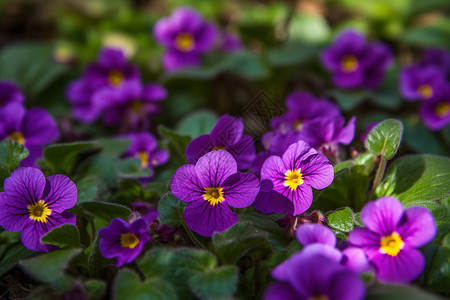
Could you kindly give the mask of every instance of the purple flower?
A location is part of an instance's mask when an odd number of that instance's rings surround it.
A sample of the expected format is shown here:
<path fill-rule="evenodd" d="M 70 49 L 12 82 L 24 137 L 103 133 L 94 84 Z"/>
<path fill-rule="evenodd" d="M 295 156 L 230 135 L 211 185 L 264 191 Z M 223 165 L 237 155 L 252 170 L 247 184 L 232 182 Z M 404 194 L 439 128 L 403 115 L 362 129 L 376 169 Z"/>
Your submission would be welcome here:
<path fill-rule="evenodd" d="M 158 149 L 158 144 L 156 139 L 151 133 L 145 132 L 139 133 L 129 133 L 122 136 L 131 139 L 131 145 L 123 155 L 124 158 L 131 157 L 140 159 L 142 168 L 148 168 L 150 171 L 152 177 L 154 174 L 153 168 L 164 164 L 168 161 L 169 157 L 169 152 L 164 149 Z"/>
<path fill-rule="evenodd" d="M 0 193 L 0 225 L 5 229 L 9 231 L 22 231 L 21 238 L 23 245 L 27 248 L 36 251 L 48 252 L 57 249 L 55 246 L 45 245 L 40 241 L 41 237 L 56 227 L 66 224 L 75 225 L 76 219 L 74 215 L 64 210 L 74 207 L 77 200 L 77 189 L 74 183 L 67 177 L 63 175 L 55 175 L 45 178 L 44 174 L 38 169 L 26 167 L 15 170 L 4 182 L 4 192 Z"/>
<path fill-rule="evenodd" d="M 233 52 L 241 50 L 243 48 L 242 43 L 238 35 L 229 33 L 223 30 L 220 34 L 220 45 L 219 47 L 221 51 L 228 52 Z"/>
<path fill-rule="evenodd" d="M 163 64 L 166 70 L 171 71 L 182 68 L 200 65 L 200 59 L 201 55 L 209 51 L 213 48 L 216 37 L 216 30 L 213 24 L 207 22 L 195 11 L 188 7 L 180 7 L 175 10 L 170 17 L 160 19 L 155 25 L 154 30 L 154 36 L 158 43 L 166 47 L 167 51 L 164 55 L 163 60 Z"/>
<path fill-rule="evenodd" d="M 334 177 L 333 167 L 325 156 L 319 153 L 303 141 L 299 141 L 291 145 L 281 157 L 275 155 L 270 157 L 264 162 L 261 172 L 261 180 L 267 179 L 271 181 L 273 185 L 273 190 L 288 198 L 293 203 L 295 216 L 307 210 L 311 205 L 313 198 L 311 187 L 318 189 L 322 189 L 330 185 Z"/>
<path fill-rule="evenodd" d="M 442 73 L 446 76 L 450 76 L 450 52 L 444 49 L 426 49 L 423 54 L 422 60 L 421 60 L 420 64 L 424 66 L 434 66 L 440 69 Z"/>
<path fill-rule="evenodd" d="M 264 294 L 263 299 L 268 300 L 301 300 L 322 299 L 345 300 L 356 300 L 363 299 L 365 295 L 365 285 L 358 275 L 350 270 L 345 268 L 335 261 L 326 256 L 315 253 L 310 253 L 303 251 L 294 254 L 287 260 L 279 265 L 272 271 L 271 276 L 278 281 L 270 284 Z"/>
<path fill-rule="evenodd" d="M 116 266 L 121 267 L 123 264 L 132 262 L 140 253 L 146 243 L 151 239 L 148 230 L 148 224 L 142 219 L 137 219 L 131 224 L 119 218 L 114 218 L 107 227 L 101 228 L 98 232 L 100 237 L 99 248 L 102 255 L 106 258 L 117 258 Z"/>
<path fill-rule="evenodd" d="M 237 165 L 236 161 L 231 154 L 223 150 L 219 150 L 210 152 L 201 157 L 195 165 L 185 165 L 176 170 L 171 180 L 170 187 L 173 194 L 181 200 L 188 203 L 185 209 L 185 221 L 189 228 L 201 235 L 206 236 L 211 236 L 216 232 L 223 232 L 237 222 L 237 215 L 230 210 L 229 206 L 236 208 L 243 208 L 252 204 L 259 189 L 259 182 L 256 176 L 252 174 L 237 172 Z"/>
<path fill-rule="evenodd" d="M 431 99 L 440 87 L 445 81 L 445 76 L 439 68 L 435 66 L 427 66 L 413 65 L 403 69 L 400 74 L 400 89 L 403 96 L 407 101 L 427 100 Z"/>
<path fill-rule="evenodd" d="M 144 86 L 137 80 L 129 80 L 116 89 L 104 89 L 96 93 L 93 97 L 93 104 L 103 112 L 103 123 L 108 126 L 117 126 L 121 125 L 133 130 L 141 130 L 150 128 L 149 120 L 151 116 L 157 114 L 160 110 L 157 103 L 167 97 L 167 91 L 161 86 L 157 84 L 147 84 Z"/>
<path fill-rule="evenodd" d="M 324 51 L 321 58 L 323 64 L 333 75 L 333 81 L 336 86 L 350 89 L 363 87 L 373 89 L 377 87 L 381 82 L 386 71 L 392 63 L 393 56 L 388 47 L 380 43 L 369 44 L 361 33 L 352 30 L 348 30 L 341 33 L 336 39 L 333 44 Z"/>
<path fill-rule="evenodd" d="M 19 103 L 21 104 L 25 101 L 24 96 L 20 90 L 14 83 L 7 81 L 0 81 L 0 108 L 5 106 L 10 103 Z"/>
<path fill-rule="evenodd" d="M 140 76 L 139 71 L 136 67 L 129 64 L 121 50 L 109 48 L 105 48 L 100 53 L 97 62 L 88 66 L 82 78 L 75 81 L 70 84 L 67 90 L 67 97 L 73 106 L 73 113 L 74 117 L 83 122 L 88 123 L 95 121 L 101 113 L 102 107 L 98 107 L 93 101 L 93 97 L 95 97 L 97 92 L 101 92 L 106 89 L 114 89 L 118 88 L 124 83 L 130 80 L 139 80 Z"/>
<path fill-rule="evenodd" d="M 42 156 L 42 146 L 51 142 L 58 138 L 59 134 L 56 122 L 46 110 L 42 108 L 34 108 L 27 111 L 25 109 L 21 104 L 13 102 L 7 105 L 4 108 L 0 109 L 0 140 L 8 138 L 24 145 L 29 150 L 30 155 L 20 163 L 23 166 L 34 166 L 34 161 Z"/>
<path fill-rule="evenodd" d="M 363 209 L 361 213 L 361 219 L 366 228 L 357 228 L 350 232 L 348 240 L 352 245 L 362 248 L 371 262 L 375 265 L 377 277 L 382 280 L 386 281 L 401 282 L 408 282 L 413 280 L 421 274 L 425 265 L 425 260 L 423 255 L 417 248 L 425 245 L 432 240 L 436 233 L 436 225 L 432 215 L 425 207 L 412 207 L 404 210 L 400 201 L 394 198 L 388 197 L 382 197 L 375 201 L 367 204 Z"/>
<path fill-rule="evenodd" d="M 441 129 L 450 124 L 450 85 L 447 84 L 441 87 L 437 92 L 435 96 L 431 100 L 423 102 L 420 111 L 420 116 L 423 121 L 427 126 L 430 130 L 436 131 Z"/>
<path fill-rule="evenodd" d="M 255 155 L 255 147 L 252 137 L 248 135 L 243 135 L 244 125 L 241 119 L 227 115 L 223 115 L 218 120 L 215 126 L 212 130 L 210 134 L 202 135 L 191 141 L 188 145 L 185 152 L 187 160 L 190 164 L 194 164 L 205 154 L 211 151 L 220 149 L 228 151 L 234 158 L 237 162 L 239 169 L 245 169 L 249 167 L 254 159 Z"/>

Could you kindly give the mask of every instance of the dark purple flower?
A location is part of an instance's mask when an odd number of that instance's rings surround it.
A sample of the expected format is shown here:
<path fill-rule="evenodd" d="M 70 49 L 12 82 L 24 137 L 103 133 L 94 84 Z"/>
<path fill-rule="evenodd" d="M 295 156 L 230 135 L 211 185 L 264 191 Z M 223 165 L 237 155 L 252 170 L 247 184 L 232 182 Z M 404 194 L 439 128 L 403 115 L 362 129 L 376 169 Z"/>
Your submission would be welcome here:
<path fill-rule="evenodd" d="M 20 90 L 14 83 L 7 81 L 0 81 L 0 108 L 5 106 L 10 103 L 17 103 L 21 104 L 25 101 L 24 96 Z"/>
<path fill-rule="evenodd" d="M 296 232 L 296 240 L 304 246 L 317 243 L 323 244 L 335 247 L 337 240 L 335 234 L 327 227 L 323 225 L 313 223 L 310 223 L 299 226 Z"/>
<path fill-rule="evenodd" d="M 158 102 L 167 97 L 167 91 L 160 85 L 151 83 L 143 86 L 138 80 L 129 80 L 116 89 L 104 89 L 96 93 L 93 97 L 93 102 L 94 106 L 98 107 L 100 111 L 103 111 L 103 123 L 108 126 L 116 126 L 123 125 L 132 130 L 141 130 L 150 128 L 149 120 L 151 116 L 157 114 L 160 110 Z"/>
<path fill-rule="evenodd" d="M 447 84 L 441 87 L 436 93 L 435 97 L 428 101 L 423 101 L 420 111 L 420 116 L 423 121 L 429 129 L 436 131 L 441 129 L 450 124 L 450 85 Z"/>
<path fill-rule="evenodd" d="M 450 52 L 444 49 L 426 49 L 423 54 L 422 60 L 421 60 L 420 64 L 424 66 L 434 66 L 440 68 L 441 72 L 446 76 L 448 77 L 450 74 Z"/>
<path fill-rule="evenodd" d="M 164 55 L 163 60 L 163 64 L 166 70 L 170 71 L 186 67 L 199 66 L 201 55 L 209 51 L 213 48 L 216 37 L 216 30 L 214 25 L 206 21 L 195 11 L 188 7 L 180 7 L 175 10 L 170 17 L 160 19 L 155 25 L 154 30 L 154 36 L 158 43 L 166 47 L 167 51 Z"/>
<path fill-rule="evenodd" d="M 358 275 L 350 270 L 345 268 L 335 261 L 326 256 L 321 255 L 314 252 L 310 253 L 303 251 L 294 254 L 287 260 L 279 265 L 272 271 L 271 276 L 278 281 L 271 283 L 264 294 L 263 299 L 268 300 L 308 300 L 315 299 L 320 300 L 324 299 L 343 300 L 359 300 L 364 298 L 365 294 L 365 285 Z"/>
<path fill-rule="evenodd" d="M 74 207 L 77 200 L 77 189 L 75 184 L 67 177 L 63 175 L 55 175 L 45 178 L 44 174 L 38 169 L 25 167 L 15 170 L 4 182 L 4 192 L 0 193 L 0 225 L 5 229 L 9 231 L 22 231 L 21 238 L 23 245 L 27 248 L 36 251 L 48 252 L 57 249 L 55 246 L 45 245 L 40 241 L 41 237 L 56 227 L 66 224 L 75 225 L 76 221 L 75 215 L 64 210 Z"/>
<path fill-rule="evenodd" d="M 42 155 L 42 146 L 48 144 L 58 138 L 59 134 L 56 122 L 46 110 L 42 108 L 33 108 L 27 111 L 25 109 L 20 103 L 10 103 L 0 110 L 0 140 L 8 138 L 24 145 L 29 150 L 30 155 L 20 163 L 24 166 L 34 166 L 34 161 Z"/>
<path fill-rule="evenodd" d="M 218 150 L 207 153 L 197 161 L 195 165 L 189 164 L 178 168 L 172 177 L 170 185 L 172 193 L 181 200 L 188 203 L 185 209 L 185 221 L 189 228 L 201 235 L 206 236 L 211 236 L 216 232 L 223 232 L 237 222 L 237 215 L 230 210 L 229 206 L 236 208 L 243 208 L 252 204 L 259 189 L 259 181 L 255 175 L 246 173 L 237 172 L 237 163 L 231 154 L 223 150 Z"/>
<path fill-rule="evenodd" d="M 191 141 L 188 145 L 185 152 L 187 160 L 190 164 L 195 164 L 199 158 L 210 151 L 222 149 L 227 151 L 232 154 L 238 165 L 238 169 L 245 169 L 249 167 L 254 159 L 255 155 L 255 148 L 253 138 L 249 135 L 243 135 L 244 125 L 241 119 L 227 115 L 223 115 L 218 120 L 215 126 L 212 130 L 210 134 L 202 135 Z"/>
<path fill-rule="evenodd" d="M 330 185 L 334 177 L 333 167 L 326 157 L 318 152 L 303 141 L 299 141 L 291 145 L 281 157 L 275 155 L 268 158 L 264 163 L 261 170 L 261 180 L 270 180 L 273 185 L 273 190 L 285 196 L 293 203 L 295 216 L 307 210 L 311 205 L 313 198 L 311 187 L 318 189 L 322 189 Z"/>
<path fill-rule="evenodd" d="M 100 237 L 99 248 L 102 255 L 106 258 L 117 258 L 116 266 L 121 267 L 123 264 L 132 262 L 140 253 L 146 243 L 151 239 L 148 230 L 148 224 L 142 219 L 137 219 L 131 224 L 119 218 L 114 218 L 107 227 L 101 228 L 98 232 Z"/>
<path fill-rule="evenodd" d="M 435 66 L 427 66 L 413 65 L 403 69 L 400 74 L 400 89 L 403 96 L 407 101 L 427 100 L 431 99 L 440 87 L 445 81 L 445 76 L 439 68 Z"/>
<path fill-rule="evenodd" d="M 137 217 L 135 219 L 142 218 L 149 226 L 155 219 L 159 218 L 158 210 L 155 208 L 151 207 L 149 203 L 138 201 L 134 202 L 133 202 L 131 206 L 133 211 L 138 213 Z M 129 219 L 129 222 L 134 221 Z"/>
<path fill-rule="evenodd" d="M 352 245 L 359 247 L 365 252 L 369 260 L 375 265 L 377 277 L 382 280 L 396 282 L 408 282 L 413 280 L 421 274 L 425 265 L 425 260 L 423 255 L 417 248 L 425 245 L 432 240 L 436 233 L 436 225 L 432 215 L 425 207 L 412 207 L 404 210 L 400 201 L 394 198 L 388 197 L 382 197 L 375 201 L 368 203 L 363 209 L 361 213 L 361 219 L 366 228 L 357 228 L 350 232 L 348 240 Z"/>
<path fill-rule="evenodd" d="M 225 31 L 222 31 L 220 35 L 220 45 L 219 47 L 221 51 L 228 52 L 234 52 L 242 49 L 242 43 L 238 35 L 229 33 Z"/>
<path fill-rule="evenodd" d="M 113 90 L 119 88 L 126 82 L 130 80 L 140 80 L 139 70 L 134 66 L 128 63 L 125 56 L 121 50 L 110 48 L 105 48 L 100 53 L 97 62 L 88 66 L 82 78 L 75 81 L 70 84 L 67 90 L 67 96 L 73 107 L 73 113 L 74 117 L 83 122 L 88 123 L 95 121 L 101 113 L 102 107 L 99 107 L 92 101 L 96 94 L 105 90 Z"/>
<path fill-rule="evenodd" d="M 336 39 L 332 45 L 325 49 L 321 57 L 323 65 L 332 72 L 334 84 L 342 88 L 358 88 L 363 87 L 373 89 L 377 87 L 381 82 L 384 74 L 391 64 L 394 57 L 388 47 L 383 44 L 379 43 L 370 44 L 361 33 L 352 30 L 348 30 L 341 33 Z"/>
<path fill-rule="evenodd" d="M 123 155 L 124 158 L 131 157 L 140 159 L 141 163 L 141 167 L 149 169 L 152 176 L 154 175 L 153 168 L 164 164 L 168 161 L 169 157 L 169 153 L 167 150 L 158 148 L 158 144 L 156 139 L 151 133 L 145 132 L 139 133 L 129 133 L 122 136 L 131 139 L 131 145 Z"/>

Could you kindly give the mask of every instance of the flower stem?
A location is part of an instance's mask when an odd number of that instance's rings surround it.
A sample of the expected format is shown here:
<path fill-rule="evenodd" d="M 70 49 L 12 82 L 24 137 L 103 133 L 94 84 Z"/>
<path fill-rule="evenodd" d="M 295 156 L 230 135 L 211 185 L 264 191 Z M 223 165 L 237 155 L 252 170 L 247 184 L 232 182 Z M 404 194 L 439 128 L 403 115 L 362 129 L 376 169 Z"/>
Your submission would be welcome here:
<path fill-rule="evenodd" d="M 204 249 L 206 249 L 206 247 L 198 240 L 190 229 L 183 223 L 183 227 L 185 230 L 190 239 L 193 243 L 195 245 L 199 248 Z"/>
<path fill-rule="evenodd" d="M 382 155 L 380 155 L 380 159 L 376 173 L 374 179 L 371 191 L 370 192 L 367 200 L 370 200 L 371 196 L 372 196 L 376 189 L 379 185 L 380 184 L 383 177 L 387 162 L 386 158 Z"/>

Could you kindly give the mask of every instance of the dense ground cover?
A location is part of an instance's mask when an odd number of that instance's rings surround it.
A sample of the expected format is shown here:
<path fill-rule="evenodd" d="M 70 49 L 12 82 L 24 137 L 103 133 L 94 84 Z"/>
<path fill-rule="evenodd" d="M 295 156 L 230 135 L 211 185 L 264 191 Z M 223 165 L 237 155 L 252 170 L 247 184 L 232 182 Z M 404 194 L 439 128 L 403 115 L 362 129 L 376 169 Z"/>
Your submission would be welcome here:
<path fill-rule="evenodd" d="M 23 1 L 0 1 L 0 252 L 0 298 L 67 299 L 435 299 L 449 296 L 450 264 L 450 82 L 449 5 L 445 0 L 359 1 L 354 0 L 244 1 Z"/>

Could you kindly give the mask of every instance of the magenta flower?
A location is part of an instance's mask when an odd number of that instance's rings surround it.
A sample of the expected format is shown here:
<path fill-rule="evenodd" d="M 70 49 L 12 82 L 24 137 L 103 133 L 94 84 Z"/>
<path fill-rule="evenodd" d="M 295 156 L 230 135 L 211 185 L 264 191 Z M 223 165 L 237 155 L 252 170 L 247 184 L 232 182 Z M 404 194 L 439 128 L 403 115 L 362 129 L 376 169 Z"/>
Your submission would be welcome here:
<path fill-rule="evenodd" d="M 371 44 L 367 42 L 365 37 L 360 33 L 352 30 L 348 30 L 341 33 L 336 39 L 333 44 L 323 51 L 321 59 L 323 64 L 333 74 L 333 81 L 336 86 L 347 89 L 366 87 L 364 88 L 374 89 L 380 84 L 386 71 L 392 63 L 393 56 L 390 50 L 386 45 L 379 43 Z"/>
<path fill-rule="evenodd" d="M 269 179 L 273 185 L 273 190 L 288 198 L 293 203 L 294 209 L 294 215 L 300 214 L 307 210 L 311 205 L 313 198 L 311 186 L 316 189 L 322 189 L 328 186 L 332 183 L 334 176 L 333 167 L 326 157 L 318 152 L 303 141 L 299 141 L 291 145 L 281 157 L 275 155 L 268 158 L 264 163 L 261 170 L 261 180 Z"/>
<path fill-rule="evenodd" d="M 0 225 L 5 229 L 9 231 L 22 231 L 21 236 L 21 241 L 26 248 L 36 251 L 46 252 L 58 249 L 54 246 L 46 245 L 40 241 L 41 237 L 56 227 L 66 224 L 75 225 L 76 221 L 75 215 L 64 210 L 71 208 L 76 204 L 77 198 L 77 189 L 75 184 L 67 177 L 63 175 L 55 175 L 45 178 L 44 174 L 38 169 L 26 167 L 15 170 L 4 182 L 4 192 L 0 193 Z"/>
<path fill-rule="evenodd" d="M 106 90 L 119 88 L 124 83 L 130 80 L 140 80 L 139 70 L 135 66 L 128 64 L 125 56 L 121 50 L 109 48 L 105 48 L 100 53 L 97 62 L 88 66 L 82 78 L 71 83 L 67 90 L 67 96 L 73 107 L 73 114 L 76 119 L 86 123 L 90 123 L 96 120 L 101 113 L 101 108 L 93 100 L 97 93 Z"/>
<path fill-rule="evenodd" d="M 242 43 L 238 35 L 229 33 L 225 31 L 221 31 L 219 39 L 220 38 L 219 42 L 220 44 L 219 49 L 224 52 L 228 52 L 229 53 L 241 50 L 243 48 Z"/>
<path fill-rule="evenodd" d="M 436 131 L 441 129 L 450 124 L 450 85 L 449 84 L 441 86 L 436 92 L 436 95 L 428 101 L 423 101 L 420 111 L 420 116 L 423 121 L 427 126 L 430 130 Z"/>
<path fill-rule="evenodd" d="M 431 48 L 424 51 L 422 59 L 420 63 L 423 66 L 434 66 L 440 69 L 443 74 L 448 77 L 450 74 L 450 52 L 444 49 L 435 49 Z"/>
<path fill-rule="evenodd" d="M 361 213 L 361 219 L 366 228 L 357 228 L 350 232 L 348 240 L 352 245 L 359 247 L 365 252 L 368 258 L 376 267 L 376 274 L 378 278 L 385 281 L 400 282 L 408 282 L 413 280 L 421 274 L 425 265 L 425 260 L 423 255 L 417 248 L 425 245 L 432 240 L 436 233 L 437 228 L 432 215 L 425 207 L 412 207 L 404 210 L 400 201 L 394 198 L 388 197 L 382 197 L 375 201 L 367 204 L 363 209 Z"/>
<path fill-rule="evenodd" d="M 365 294 L 365 285 L 358 275 L 350 270 L 345 268 L 335 261 L 326 256 L 315 253 L 308 253 L 304 251 L 293 254 L 288 260 L 279 265 L 272 271 L 271 276 L 278 281 L 271 283 L 265 292 L 263 298 L 265 300 L 301 300 L 322 299 L 345 300 L 360 300 L 364 298 Z"/>
<path fill-rule="evenodd" d="M 166 70 L 171 71 L 182 68 L 189 67 L 194 67 L 200 65 L 200 59 L 203 54 L 208 52 L 213 48 L 216 37 L 216 30 L 214 25 L 206 21 L 194 10 L 188 7 L 180 7 L 175 10 L 170 17 L 160 19 L 155 25 L 154 30 L 154 36 L 158 43 L 166 47 L 167 51 L 164 55 L 163 60 L 163 64 Z"/>
<path fill-rule="evenodd" d="M 436 66 L 429 65 L 429 66 L 413 65 L 403 69 L 400 74 L 400 89 L 403 96 L 407 101 L 427 100 L 431 99 L 436 92 L 445 82 L 445 77 L 441 70 Z"/>
<path fill-rule="evenodd" d="M 185 221 L 189 228 L 201 235 L 206 236 L 211 236 L 216 232 L 223 232 L 237 222 L 237 215 L 228 207 L 243 208 L 252 204 L 259 189 L 259 181 L 255 175 L 246 173 L 237 172 L 237 165 L 236 161 L 231 154 L 223 150 L 219 150 L 210 152 L 201 157 L 195 165 L 189 164 L 178 168 L 172 177 L 170 185 L 172 193 L 182 201 L 188 203 L 185 209 Z"/>
<path fill-rule="evenodd" d="M 24 96 L 20 90 L 14 83 L 7 81 L 0 81 L 0 108 L 5 106 L 10 103 L 18 103 L 22 104 L 25 100 Z"/>
<path fill-rule="evenodd" d="M 157 114 L 160 110 L 158 103 L 167 97 L 167 92 L 163 87 L 158 84 L 147 84 L 143 86 L 138 80 L 129 80 L 116 89 L 104 89 L 95 94 L 93 98 L 94 103 L 103 113 L 103 123 L 108 126 L 125 126 L 129 129 L 134 130 L 144 130 L 149 128 L 151 117 Z"/>
<path fill-rule="evenodd" d="M 139 133 L 129 133 L 122 136 L 131 139 L 131 145 L 123 155 L 124 158 L 131 157 L 140 159 L 142 168 L 146 168 L 150 170 L 151 176 L 153 176 L 154 172 L 153 168 L 165 164 L 169 159 L 169 152 L 164 149 L 158 149 L 158 144 L 156 139 L 151 133 L 145 132 Z"/>
<path fill-rule="evenodd" d="M 244 125 L 241 119 L 227 115 L 223 115 L 218 120 L 215 126 L 212 130 L 210 134 L 202 135 L 192 140 L 187 147 L 185 153 L 187 160 L 190 164 L 194 164 L 205 154 L 213 150 L 218 150 L 220 149 L 228 151 L 234 158 L 237 162 L 239 170 L 248 168 L 254 159 L 255 155 L 255 148 L 253 140 L 250 135 L 243 135 Z"/>
<path fill-rule="evenodd" d="M 25 109 L 21 104 L 13 102 L 7 105 L 4 108 L 0 109 L 0 140 L 6 139 L 10 139 L 24 145 L 29 150 L 30 155 L 20 163 L 23 166 L 34 166 L 36 160 L 42 156 L 42 146 L 50 143 L 59 137 L 59 133 L 56 122 L 46 110 L 42 108 L 33 108 L 27 111 Z"/>
<path fill-rule="evenodd" d="M 99 248 L 102 255 L 106 258 L 116 258 L 115 264 L 119 267 L 126 263 L 132 262 L 141 252 L 145 244 L 151 239 L 148 230 L 148 224 L 142 219 L 137 219 L 131 224 L 119 218 L 114 218 L 107 227 L 101 228 L 98 232 L 100 239 Z"/>

